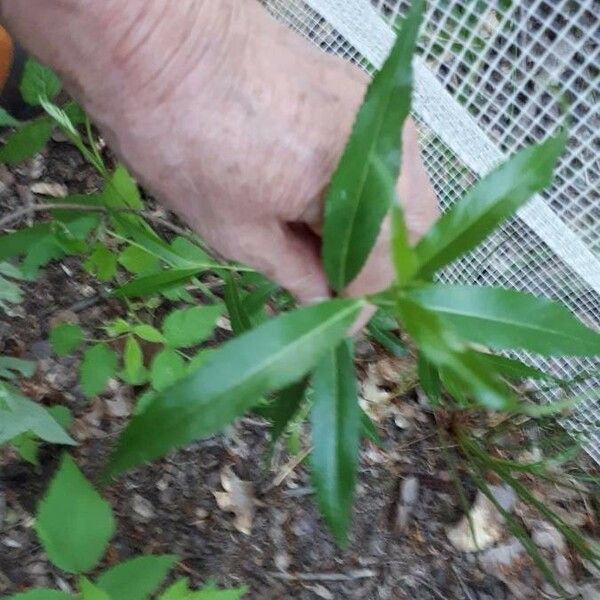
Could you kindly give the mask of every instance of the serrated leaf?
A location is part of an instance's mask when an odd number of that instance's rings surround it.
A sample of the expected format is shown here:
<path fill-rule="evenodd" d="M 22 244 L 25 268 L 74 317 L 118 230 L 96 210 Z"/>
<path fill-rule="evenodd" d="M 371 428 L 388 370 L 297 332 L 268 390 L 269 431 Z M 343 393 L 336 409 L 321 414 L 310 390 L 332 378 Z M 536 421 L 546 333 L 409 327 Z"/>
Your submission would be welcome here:
<path fill-rule="evenodd" d="M 0 445 L 23 433 L 29 432 L 50 443 L 70 445 L 75 444 L 73 440 L 56 421 L 46 409 L 25 397 L 9 386 L 1 385 L 0 390 L 0 435 Z"/>
<path fill-rule="evenodd" d="M 186 367 L 183 359 L 174 349 L 166 348 L 154 356 L 151 366 L 150 375 L 151 384 L 154 389 L 158 391 L 162 391 L 170 387 L 183 378 L 186 373 Z"/>
<path fill-rule="evenodd" d="M 28 58 L 25 64 L 20 85 L 20 90 L 23 100 L 31 105 L 40 105 L 40 97 L 46 97 L 51 99 L 58 95 L 62 87 L 60 80 L 54 72 L 48 67 L 38 62 L 34 59 Z"/>
<path fill-rule="evenodd" d="M 223 306 L 219 304 L 208 306 L 201 306 L 177 310 L 172 311 L 165 319 L 163 325 L 163 334 L 167 344 L 172 347 L 179 348 L 183 348 L 193 346 L 202 342 L 212 335 L 217 320 L 223 311 Z"/>
<path fill-rule="evenodd" d="M 135 325 L 132 330 L 135 335 L 144 340 L 153 343 L 161 343 L 165 341 L 164 337 L 160 331 L 154 327 L 148 324 L 142 324 L 138 325 Z"/>
<path fill-rule="evenodd" d="M 110 568 L 102 573 L 97 580 L 97 585 L 109 595 L 111 600 L 143 600 L 147 598 L 157 589 L 177 560 L 177 556 L 163 555 L 161 556 L 139 556 Z"/>
<path fill-rule="evenodd" d="M 121 375 L 124 380 L 131 385 L 140 385 L 146 382 L 148 378 L 148 373 L 144 366 L 142 349 L 137 341 L 134 337 L 128 337 L 126 341 L 123 357 L 124 369 Z"/>
<path fill-rule="evenodd" d="M 469 190 L 466 195 L 439 219 L 421 239 L 415 249 L 419 265 L 418 276 L 428 279 L 438 270 L 482 242 L 498 225 L 511 216 L 535 194 L 550 184 L 554 168 L 567 143 L 566 131 L 556 137 L 552 137 L 537 145 L 523 149 L 498 167 Z"/>
<path fill-rule="evenodd" d="M 396 198 L 395 190 L 401 162 L 401 135 L 404 122 L 410 111 L 412 87 L 412 60 L 424 8 L 423 0 L 413 0 L 410 10 L 387 60 L 370 84 L 342 156 L 331 180 L 325 203 L 323 246 L 323 264 L 332 288 L 339 292 L 357 275 L 365 263 L 378 235 L 383 219 Z"/>
<path fill-rule="evenodd" d="M 81 577 L 79 583 L 80 588 L 82 596 L 81 595 L 81 600 L 113 600 L 105 591 L 101 589 L 95 584 L 85 577 Z"/>
<path fill-rule="evenodd" d="M 16 594 L 9 597 L 5 600 L 77 600 L 77 597 L 71 595 L 61 591 L 49 589 L 35 589 L 30 591 Z"/>
<path fill-rule="evenodd" d="M 38 509 L 35 525 L 36 532 L 49 559 L 59 568 L 70 573 L 83 573 L 92 569 L 102 557 L 115 530 L 115 526 L 111 508 L 84 477 L 70 457 L 65 454 Z"/>
<path fill-rule="evenodd" d="M 17 164 L 33 156 L 42 150 L 50 138 L 55 126 L 53 122 L 47 118 L 42 118 L 25 124 L 14 132 L 0 149 L 0 162 L 12 165 Z"/>
<path fill-rule="evenodd" d="M 277 317 L 240 336 L 229 341 L 216 350 L 205 364 L 174 386 L 156 395 L 142 413 L 134 417 L 120 439 L 107 470 L 109 475 L 114 476 L 139 463 L 156 458 L 175 448 L 215 433 L 250 408 L 268 391 L 283 388 L 304 376 L 316 363 L 326 351 L 340 341 L 364 304 L 361 299 L 331 301 L 303 308 Z M 152 437 L 146 434 L 152 430 Z"/>
<path fill-rule="evenodd" d="M 50 332 L 50 342 L 55 353 L 60 357 L 66 356 L 74 351 L 83 341 L 83 333 L 81 327 L 77 325 L 69 323 L 62 323 L 53 328 Z"/>
<path fill-rule="evenodd" d="M 346 341 L 327 353 L 317 365 L 312 376 L 313 390 L 313 402 L 310 415 L 312 448 L 311 457 L 311 474 L 316 492 L 319 508 L 339 544 L 345 547 L 350 519 L 358 465 L 358 456 L 361 432 L 361 411 L 358 403 L 356 379 L 350 342 Z"/>
<path fill-rule="evenodd" d="M 462 341 L 447 327 L 443 323 L 437 315 L 408 298 L 400 297 L 397 304 L 398 315 L 407 331 L 416 343 L 420 352 L 440 370 L 445 370 L 458 379 L 460 383 L 480 405 L 493 410 L 508 410 L 517 407 L 518 403 L 506 385 L 487 371 L 479 361 L 476 353 L 468 349 Z"/>
<path fill-rule="evenodd" d="M 438 284 L 415 289 L 409 293 L 409 297 L 435 313 L 465 339 L 496 349 L 522 349 L 548 356 L 556 355 L 600 356 L 600 334 L 586 327 L 563 306 L 550 300 L 514 290 L 500 288 Z"/>
<path fill-rule="evenodd" d="M 108 249 L 103 243 L 97 243 L 88 259 L 84 264 L 85 269 L 91 274 L 95 274 L 98 280 L 102 282 L 109 281 L 115 277 L 117 270 L 117 260 L 113 252 Z"/>
<path fill-rule="evenodd" d="M 172 269 L 155 274 L 141 277 L 130 282 L 113 291 L 112 295 L 118 298 L 142 297 L 161 292 L 179 285 L 191 279 L 207 268 L 205 264 L 205 266 L 180 269 Z"/>
<path fill-rule="evenodd" d="M 117 366 L 117 354 L 104 344 L 98 343 L 87 350 L 84 354 L 80 369 L 80 384 L 85 395 L 89 398 L 97 395 L 104 391 L 109 379 L 116 374 Z"/>
<path fill-rule="evenodd" d="M 119 255 L 118 262 L 128 271 L 133 274 L 146 274 L 158 271 L 160 270 L 160 261 L 156 256 L 137 246 L 130 245 Z"/>

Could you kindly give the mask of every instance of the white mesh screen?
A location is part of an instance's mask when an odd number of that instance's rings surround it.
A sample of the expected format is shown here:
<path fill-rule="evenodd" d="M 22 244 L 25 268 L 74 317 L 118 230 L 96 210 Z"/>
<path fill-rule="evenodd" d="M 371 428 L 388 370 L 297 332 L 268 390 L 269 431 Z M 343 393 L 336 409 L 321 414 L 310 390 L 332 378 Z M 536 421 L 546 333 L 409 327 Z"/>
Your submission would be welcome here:
<path fill-rule="evenodd" d="M 475 181 L 516 149 L 544 138 L 560 124 L 559 98 L 565 96 L 571 106 L 570 145 L 559 165 L 552 188 L 532 201 L 511 221 L 468 256 L 454 263 L 443 275 L 445 281 L 511 287 L 540 294 L 565 304 L 589 326 L 600 327 L 600 0 L 431 0 L 420 40 L 419 56 L 415 61 L 414 114 L 420 126 L 423 154 L 442 208 L 448 208 Z M 409 6 L 406 0 L 261 0 L 274 14 L 324 50 L 341 55 L 371 72 L 382 64 L 394 39 L 394 24 Z M 590 437 L 589 453 L 600 463 L 600 378 L 581 385 L 574 391 L 587 397 L 566 425 Z M 541 363 L 537 358 L 524 356 L 566 378 L 587 369 L 600 369 L 600 358 L 587 360 L 559 359 Z M 544 399 L 555 398 L 555 393 L 543 392 Z"/>

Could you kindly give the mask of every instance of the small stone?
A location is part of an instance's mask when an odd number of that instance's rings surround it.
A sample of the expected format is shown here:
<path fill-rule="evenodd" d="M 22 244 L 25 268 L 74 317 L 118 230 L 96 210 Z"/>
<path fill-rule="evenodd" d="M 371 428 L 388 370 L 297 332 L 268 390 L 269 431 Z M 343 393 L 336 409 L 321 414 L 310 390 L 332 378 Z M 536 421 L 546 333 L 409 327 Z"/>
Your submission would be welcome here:
<path fill-rule="evenodd" d="M 147 521 L 151 520 L 155 516 L 155 512 L 153 506 L 149 501 L 138 494 L 134 494 L 132 500 L 132 509 L 142 520 Z"/>
<path fill-rule="evenodd" d="M 401 500 L 404 505 L 412 506 L 416 504 L 418 498 L 419 490 L 419 479 L 413 476 L 411 476 L 404 479 L 401 486 Z"/>
<path fill-rule="evenodd" d="M 314 592 L 315 595 L 324 600 L 334 600 L 333 594 L 326 588 L 319 584 L 314 586 L 309 586 L 308 590 L 309 589 Z"/>
<path fill-rule="evenodd" d="M 553 551 L 557 553 L 565 552 L 566 546 L 564 539 L 558 530 L 550 524 L 541 521 L 538 526 L 532 531 L 532 541 L 541 549 Z"/>
<path fill-rule="evenodd" d="M 479 556 L 479 561 L 484 570 L 492 575 L 498 570 L 504 567 L 508 567 L 523 554 L 524 548 L 521 543 L 517 538 L 512 538 L 507 543 L 488 549 Z"/>
<path fill-rule="evenodd" d="M 563 555 L 557 555 L 554 560 L 554 565 L 556 572 L 562 579 L 569 580 L 573 580 L 573 575 L 571 565 L 567 558 Z"/>

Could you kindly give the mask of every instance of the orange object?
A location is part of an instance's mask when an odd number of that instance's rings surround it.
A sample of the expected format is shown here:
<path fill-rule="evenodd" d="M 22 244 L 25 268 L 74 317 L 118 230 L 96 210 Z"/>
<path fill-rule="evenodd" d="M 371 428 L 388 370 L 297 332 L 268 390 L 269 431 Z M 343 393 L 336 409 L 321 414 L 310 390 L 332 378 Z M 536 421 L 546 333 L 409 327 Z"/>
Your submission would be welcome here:
<path fill-rule="evenodd" d="M 1 93 L 9 77 L 13 63 L 14 53 L 14 46 L 11 38 L 4 28 L 0 27 L 0 93 Z"/>

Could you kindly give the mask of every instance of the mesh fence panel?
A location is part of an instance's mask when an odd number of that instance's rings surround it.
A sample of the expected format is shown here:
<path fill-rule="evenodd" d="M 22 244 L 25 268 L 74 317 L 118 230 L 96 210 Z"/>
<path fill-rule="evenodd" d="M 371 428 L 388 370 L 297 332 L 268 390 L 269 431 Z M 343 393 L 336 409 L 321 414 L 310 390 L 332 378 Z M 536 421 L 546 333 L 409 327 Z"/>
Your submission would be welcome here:
<path fill-rule="evenodd" d="M 559 98 L 567 99 L 571 117 L 569 146 L 559 165 L 551 188 L 535 199 L 476 249 L 446 269 L 440 278 L 449 282 L 502 286 L 524 290 L 562 302 L 589 326 L 600 328 L 600 28 L 600 0 L 498 0 L 491 2 L 476 0 L 431 0 L 420 40 L 419 56 L 415 61 L 414 115 L 420 127 L 423 156 L 443 211 L 457 201 L 469 187 L 507 155 L 552 133 L 561 122 Z M 395 26 L 410 4 L 402 0 L 261 0 L 273 14 L 323 49 L 352 61 L 370 73 L 381 65 L 393 41 Z M 600 377 L 576 386 L 572 391 L 585 397 L 566 424 L 568 428 L 589 437 L 589 452 L 600 464 Z M 600 370 L 600 359 L 545 359 L 525 354 L 521 358 L 567 379 L 584 370 Z M 540 392 L 543 400 L 557 399 L 557 390 Z"/>

